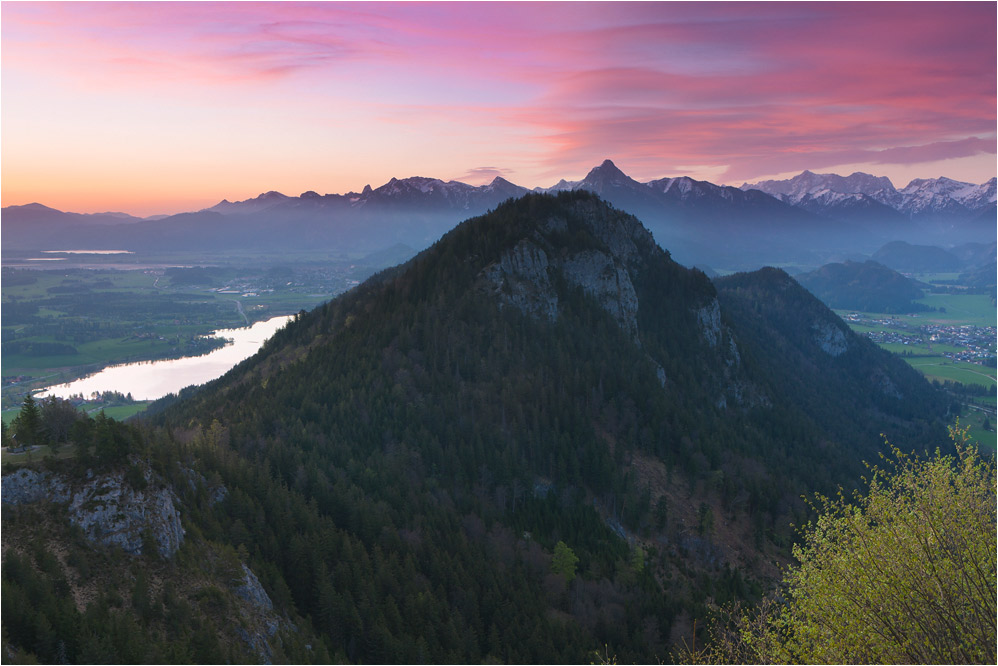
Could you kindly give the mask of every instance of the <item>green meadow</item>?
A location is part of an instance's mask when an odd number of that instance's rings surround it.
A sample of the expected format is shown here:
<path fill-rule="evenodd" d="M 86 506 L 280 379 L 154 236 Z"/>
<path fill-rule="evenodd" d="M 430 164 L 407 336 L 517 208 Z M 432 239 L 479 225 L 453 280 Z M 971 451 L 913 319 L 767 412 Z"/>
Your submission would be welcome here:
<path fill-rule="evenodd" d="M 904 357 L 906 361 L 925 375 L 928 379 L 943 382 L 948 380 L 968 384 L 975 384 L 991 388 L 996 386 L 996 368 L 955 361 L 940 356 L 937 357 Z"/>
<path fill-rule="evenodd" d="M 916 327 L 928 324 L 957 325 L 995 326 L 998 319 L 998 310 L 990 295 L 982 294 L 927 294 L 924 298 L 915 301 L 935 309 L 931 311 L 907 314 L 895 314 L 862 312 L 866 317 L 878 319 L 892 319 Z M 896 330 L 889 327 L 880 325 L 864 326 L 850 324 L 855 329 L 864 331 L 877 330 Z M 854 310 L 836 310 L 837 315 L 844 318 Z"/>
<path fill-rule="evenodd" d="M 927 325 L 961 326 L 968 325 L 987 327 L 996 325 L 996 306 L 989 295 L 969 294 L 929 294 L 919 302 L 938 310 L 907 315 L 891 315 L 879 313 L 858 313 L 869 319 L 891 319 L 909 326 L 907 330 L 876 323 L 856 323 L 846 320 L 850 327 L 859 334 L 890 332 L 902 335 L 915 335 L 918 328 Z M 954 354 L 964 350 L 960 346 L 935 342 L 905 344 L 898 342 L 878 343 L 884 349 L 897 354 L 931 381 L 943 383 L 947 381 L 983 387 L 991 391 L 990 395 L 973 397 L 975 403 L 993 408 L 997 405 L 994 392 L 998 384 L 998 374 L 994 367 L 952 360 L 942 354 Z M 995 432 L 981 428 L 984 412 L 968 407 L 967 421 L 972 427 L 972 434 L 982 442 L 994 448 Z M 837 314 L 845 319 L 851 311 L 837 310 Z M 993 428 L 995 419 L 990 419 Z"/>
<path fill-rule="evenodd" d="M 979 410 L 968 410 L 960 419 L 960 427 L 970 426 L 968 434 L 971 440 L 980 445 L 982 451 L 998 452 L 998 435 L 995 430 L 996 426 L 995 417 Z M 987 429 L 984 428 L 986 420 Z"/>
<path fill-rule="evenodd" d="M 995 326 L 998 318 L 998 312 L 991 296 L 986 294 L 929 294 L 917 301 L 935 309 L 938 311 L 921 313 L 915 319 L 944 324 L 959 325 L 966 324 L 980 326 Z"/>
<path fill-rule="evenodd" d="M 93 416 L 103 410 L 105 415 L 119 421 L 122 421 L 130 417 L 143 412 L 152 401 L 137 401 L 137 402 L 121 405 L 106 406 L 101 403 L 84 403 L 80 405 L 79 410 Z M 2 410 L 2 420 L 5 425 L 10 425 L 20 412 L 20 407 Z"/>
<path fill-rule="evenodd" d="M 910 344 L 906 345 L 902 343 L 878 343 L 883 348 L 896 354 L 908 354 L 920 356 L 934 356 L 944 353 L 956 353 L 964 350 L 960 347 L 951 345 L 934 343 L 928 344 Z"/>

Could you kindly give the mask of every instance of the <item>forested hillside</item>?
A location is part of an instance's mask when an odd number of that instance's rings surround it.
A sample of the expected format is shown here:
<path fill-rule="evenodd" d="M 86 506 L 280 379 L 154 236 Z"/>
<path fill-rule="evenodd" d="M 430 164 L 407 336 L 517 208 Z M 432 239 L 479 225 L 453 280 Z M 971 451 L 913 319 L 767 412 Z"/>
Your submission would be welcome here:
<path fill-rule="evenodd" d="M 911 448 L 940 443 L 946 403 L 918 374 L 850 329 L 782 271 L 768 270 L 717 280 L 674 263 L 639 222 L 586 192 L 526 196 L 462 224 L 417 257 L 294 321 L 227 376 L 162 406 L 146 423 L 140 451 L 157 458 L 167 477 L 178 465 L 198 475 L 182 511 L 188 534 L 239 554 L 279 606 L 308 624 L 334 659 L 364 662 L 445 661 L 583 662 L 604 645 L 622 661 L 668 660 L 675 642 L 692 638 L 692 623 L 728 599 L 755 599 L 775 578 L 807 509 L 800 496 L 858 484 L 863 460 L 875 458 L 885 434 Z M 207 501 L 212 488 L 226 489 L 218 501 Z"/>
<path fill-rule="evenodd" d="M 889 313 L 909 313 L 927 310 L 928 306 L 913 301 L 923 298 L 926 285 L 903 275 L 874 261 L 859 262 L 847 261 L 843 263 L 826 264 L 814 271 L 797 276 L 797 280 L 831 308 L 856 310 L 864 312 Z"/>

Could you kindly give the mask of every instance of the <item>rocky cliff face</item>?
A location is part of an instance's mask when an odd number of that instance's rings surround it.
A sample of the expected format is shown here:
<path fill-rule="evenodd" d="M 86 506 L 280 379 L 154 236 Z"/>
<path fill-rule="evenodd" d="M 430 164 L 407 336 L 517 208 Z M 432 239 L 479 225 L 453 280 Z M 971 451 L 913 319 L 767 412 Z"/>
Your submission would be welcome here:
<path fill-rule="evenodd" d="M 563 275 L 570 284 L 581 287 L 586 293 L 595 298 L 602 308 L 610 314 L 622 329 L 637 340 L 637 314 L 639 303 L 637 294 L 629 275 L 623 263 L 615 255 L 597 251 L 587 250 L 569 257 L 562 265 Z"/>
<path fill-rule="evenodd" d="M 14 505 L 29 504 L 48 500 L 57 503 L 65 503 L 69 501 L 71 493 L 67 485 L 59 478 L 47 472 L 40 472 L 29 469 L 23 468 L 3 477 L 0 492 L 2 496 L 2 503 L 6 505 Z"/>
<path fill-rule="evenodd" d="M 848 345 L 844 334 L 841 329 L 832 322 L 828 321 L 817 321 L 812 324 L 812 330 L 814 334 L 814 339 L 823 352 L 831 356 L 835 357 L 839 356 L 847 351 Z"/>
<path fill-rule="evenodd" d="M 272 643 L 281 628 L 295 630 L 294 626 L 275 612 L 270 598 L 251 569 L 242 563 L 243 578 L 235 590 L 236 595 L 246 603 L 239 606 L 239 613 L 242 619 L 239 635 L 264 664 L 272 663 L 274 656 Z"/>
<path fill-rule="evenodd" d="M 716 347 L 721 338 L 721 326 L 720 307 L 716 297 L 708 304 L 701 308 L 697 312 L 697 318 L 703 337 L 711 347 Z M 730 344 L 734 345 L 733 340 Z"/>
<path fill-rule="evenodd" d="M 557 318 L 558 298 L 550 279 L 549 269 L 550 265 L 546 252 L 529 240 L 524 240 L 505 253 L 499 261 L 486 267 L 481 274 L 487 289 L 500 298 L 500 302 L 517 308 L 531 316 L 553 320 Z"/>
<path fill-rule="evenodd" d="M 528 240 L 524 240 L 505 253 L 500 260 L 486 267 L 481 275 L 489 291 L 498 296 L 502 304 L 516 307 L 528 315 L 553 320 L 557 319 L 559 299 L 552 278 L 557 271 L 569 285 L 580 287 L 600 304 L 630 336 L 636 339 L 638 299 L 634 286 L 623 263 L 612 254 L 595 250 L 585 250 L 566 257 L 551 256 L 537 244 Z"/>
<path fill-rule="evenodd" d="M 151 545 L 163 559 L 172 557 L 183 543 L 184 536 L 176 494 L 146 467 L 142 472 L 145 487 L 137 490 L 126 478 L 125 472 L 119 470 L 102 474 L 88 473 L 88 478 L 80 483 L 48 472 L 21 469 L 2 478 L 2 500 L 3 504 L 16 505 L 47 501 L 68 505 L 70 521 L 83 529 L 89 540 L 94 543 L 119 547 L 131 554 L 141 554 Z"/>
<path fill-rule="evenodd" d="M 209 480 L 192 468 L 181 469 L 188 482 L 173 489 L 136 457 L 127 468 L 98 473 L 91 470 L 77 476 L 40 469 L 21 468 L 2 477 L 2 498 L 5 520 L 24 506 L 26 516 L 45 515 L 54 522 L 40 527 L 24 519 L 4 524 L 4 549 L 24 554 L 28 543 L 57 554 L 53 561 L 59 563 L 62 582 L 81 613 L 101 590 L 118 589 L 123 596 L 129 594 L 129 586 L 141 575 L 151 589 L 161 589 L 169 578 L 172 598 L 184 600 L 193 627 L 205 621 L 205 612 L 235 650 L 243 649 L 241 661 L 267 664 L 287 660 L 288 639 L 295 640 L 301 635 L 300 620 L 276 606 L 253 570 L 232 549 L 194 537 L 188 546 L 191 556 L 166 562 L 137 558 L 94 558 L 104 566 L 111 562 L 107 570 L 79 569 L 78 561 L 90 562 L 87 557 L 68 558 L 62 555 L 78 547 L 68 524 L 80 527 L 93 547 L 113 546 L 135 556 L 153 549 L 162 559 L 171 559 L 186 540 L 180 519 L 180 503 L 206 490 L 211 505 L 223 500 L 228 492 L 225 486 Z M 46 511 L 45 503 L 61 505 L 59 511 Z"/>
<path fill-rule="evenodd" d="M 608 220 L 605 210 L 589 202 L 576 202 L 572 211 L 590 237 L 596 241 L 589 247 L 568 247 L 560 237 L 569 232 L 569 225 L 564 218 L 553 216 L 539 225 L 530 238 L 522 240 L 481 272 L 480 278 L 486 290 L 496 294 L 503 305 L 513 306 L 532 316 L 553 320 L 557 318 L 559 299 L 553 280 L 557 274 L 570 286 L 580 287 L 597 301 L 632 339 L 638 340 L 637 313 L 640 302 L 630 272 L 640 263 L 642 253 L 657 250 L 651 235 L 634 217 L 619 215 Z"/>
<path fill-rule="evenodd" d="M 650 265 L 667 257 L 644 226 L 634 217 L 607 209 L 590 201 L 578 201 L 570 203 L 572 222 L 556 214 L 541 222 L 522 239 L 481 271 L 478 278 L 479 288 L 498 299 L 501 307 L 514 307 L 532 317 L 554 321 L 559 317 L 560 299 L 558 285 L 580 288 L 608 314 L 636 345 L 642 346 L 637 315 L 642 304 L 638 285 L 642 272 Z M 700 300 L 680 306 L 676 303 L 658 303 L 649 307 L 690 307 L 697 334 L 717 358 L 718 386 L 717 405 L 722 406 L 768 404 L 755 386 L 741 380 L 740 356 L 732 331 L 722 321 L 721 307 L 716 297 L 705 292 Z M 662 388 L 667 388 L 669 378 L 660 361 L 648 354 Z"/>

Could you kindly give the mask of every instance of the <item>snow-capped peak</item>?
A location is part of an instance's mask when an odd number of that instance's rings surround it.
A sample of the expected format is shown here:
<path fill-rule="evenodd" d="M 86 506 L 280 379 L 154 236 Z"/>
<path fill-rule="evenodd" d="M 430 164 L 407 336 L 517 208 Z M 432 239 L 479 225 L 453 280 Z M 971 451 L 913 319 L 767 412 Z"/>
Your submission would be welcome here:
<path fill-rule="evenodd" d="M 903 198 L 896 207 L 900 210 L 913 215 L 946 212 L 952 213 L 961 210 L 976 211 L 995 203 L 995 178 L 980 185 L 959 181 L 944 177 L 930 179 L 915 179 L 899 192 Z"/>
<path fill-rule="evenodd" d="M 757 189 L 788 202 L 795 204 L 809 196 L 814 196 L 825 191 L 843 194 L 863 194 L 872 196 L 883 193 L 892 193 L 896 191 L 889 178 L 875 176 L 861 172 L 855 172 L 845 177 L 835 174 L 818 174 L 806 170 L 792 179 L 779 181 L 772 180 L 764 181 L 753 184 L 746 183 L 741 186 L 741 190 Z"/>
<path fill-rule="evenodd" d="M 554 186 L 547 188 L 535 188 L 535 192 L 554 193 L 562 191 L 571 191 L 579 188 L 581 181 L 566 181 L 565 179 L 561 179 Z"/>

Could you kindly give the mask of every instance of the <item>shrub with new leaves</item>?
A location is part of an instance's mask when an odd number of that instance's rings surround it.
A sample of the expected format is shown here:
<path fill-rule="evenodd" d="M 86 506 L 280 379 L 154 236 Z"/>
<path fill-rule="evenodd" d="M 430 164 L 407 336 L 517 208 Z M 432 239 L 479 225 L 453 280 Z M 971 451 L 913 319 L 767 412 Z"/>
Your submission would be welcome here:
<path fill-rule="evenodd" d="M 849 500 L 819 497 L 816 506 L 822 516 L 803 530 L 803 543 L 793 551 L 800 564 L 787 573 L 782 602 L 770 600 L 754 613 L 737 615 L 728 629 L 714 632 L 714 645 L 701 653 L 686 655 L 694 661 L 731 661 L 769 663 L 996 663 L 996 483 L 994 458 L 982 459 L 976 449 L 966 443 L 966 430 L 953 430 L 956 456 L 939 453 L 927 460 L 894 449 L 886 469 L 872 468 L 868 492 Z"/>
<path fill-rule="evenodd" d="M 555 573 L 560 574 L 565 578 L 566 582 L 570 582 L 576 577 L 576 566 L 579 560 L 573 550 L 562 541 L 559 541 L 556 545 L 553 553 L 552 564 L 552 569 Z"/>

